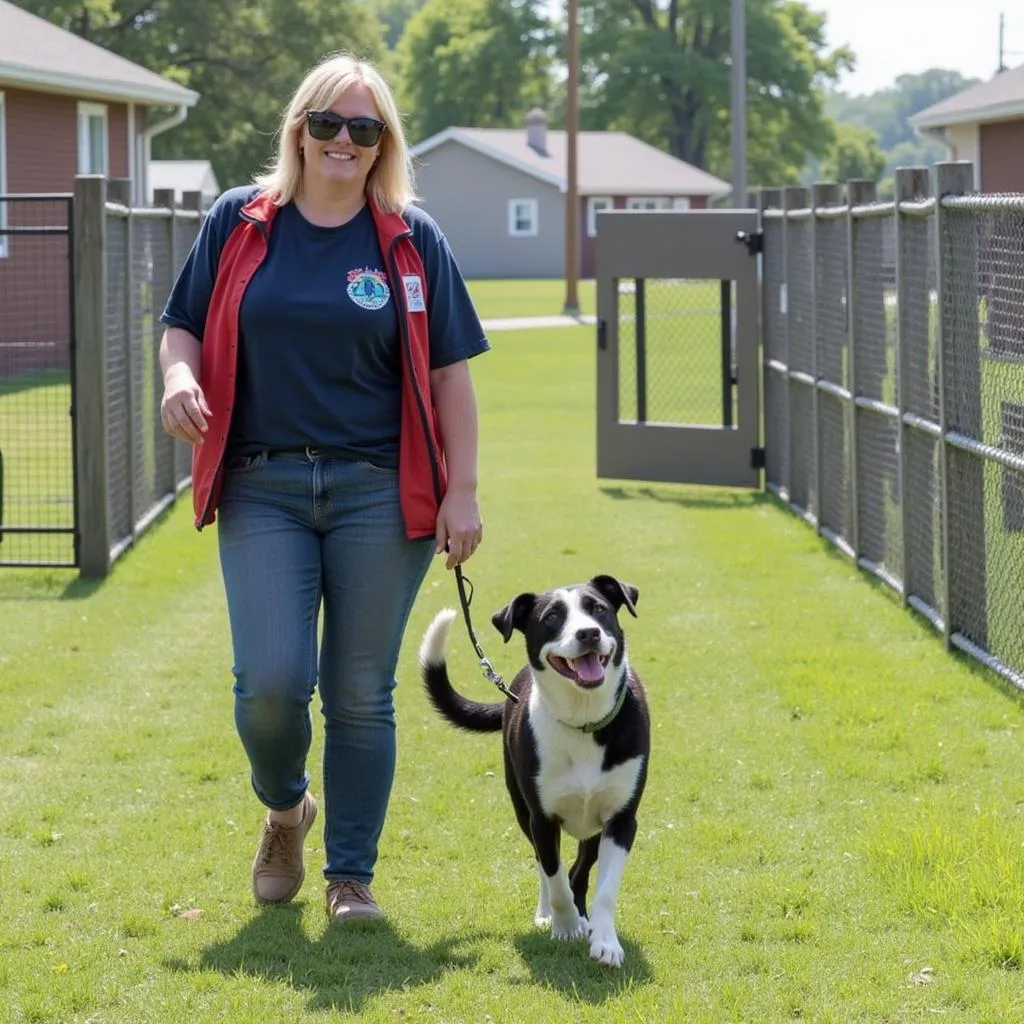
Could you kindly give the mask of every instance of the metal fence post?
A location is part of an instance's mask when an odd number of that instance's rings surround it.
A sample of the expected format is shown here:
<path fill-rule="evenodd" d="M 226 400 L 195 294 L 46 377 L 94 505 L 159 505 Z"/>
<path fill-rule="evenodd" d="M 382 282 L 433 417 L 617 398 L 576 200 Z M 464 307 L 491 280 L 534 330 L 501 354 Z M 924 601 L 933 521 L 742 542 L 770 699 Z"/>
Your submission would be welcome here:
<path fill-rule="evenodd" d="M 106 182 L 101 175 L 86 175 L 75 179 L 73 212 L 74 236 L 75 378 L 74 414 L 76 421 L 76 484 L 79 508 L 78 562 L 81 575 L 87 578 L 104 578 L 110 570 L 109 515 L 108 495 L 109 475 L 107 425 L 108 398 L 107 391 L 106 312 L 107 283 L 106 262 Z"/>
<path fill-rule="evenodd" d="M 176 277 L 177 267 L 176 242 L 177 220 L 176 216 L 175 193 L 173 189 L 156 189 L 153 194 L 153 207 L 163 207 L 171 211 L 167 221 L 167 249 L 168 279 L 165 284 L 168 295 L 172 288 Z M 170 452 L 170 479 L 163 484 L 170 492 L 172 501 L 176 501 L 178 496 L 178 460 L 179 445 L 177 441 L 164 433 L 160 433 L 161 442 L 166 444 Z M 154 309 L 154 327 L 158 349 L 163 330 L 156 321 L 157 310 Z M 158 430 L 159 432 L 159 398 L 157 398 Z"/>
<path fill-rule="evenodd" d="M 798 454 L 796 450 L 801 439 L 794 431 L 794 409 L 798 407 L 794 399 L 794 388 L 801 386 L 794 383 L 793 346 L 793 276 L 791 262 L 791 244 L 792 220 L 790 216 L 791 211 L 805 208 L 808 203 L 808 190 L 800 186 L 788 186 L 783 189 L 783 243 L 785 255 L 785 290 L 786 354 L 787 376 L 786 382 L 787 398 L 787 414 L 786 435 L 788 478 L 786 482 L 789 505 L 797 505 L 794 496 L 794 469 Z M 810 510 L 810 486 L 802 497 L 804 504 L 802 512 L 805 516 Z"/>
<path fill-rule="evenodd" d="M 850 540 L 855 562 L 859 564 L 862 554 L 860 527 L 860 472 L 857 401 L 859 394 L 859 384 L 857 370 L 857 339 L 859 331 L 858 315 L 859 305 L 857 301 L 859 282 L 858 278 L 857 241 L 858 224 L 853 211 L 856 207 L 874 202 L 877 194 L 875 181 L 867 179 L 851 179 L 847 184 L 847 244 L 848 248 L 847 267 L 847 322 L 849 334 L 848 346 L 850 403 L 849 412 L 851 506 L 850 513 Z"/>
<path fill-rule="evenodd" d="M 814 491 L 816 495 L 816 532 L 821 536 L 823 529 L 823 479 L 823 435 L 820 402 L 820 383 L 822 379 L 820 352 L 822 344 L 821 311 L 825 294 L 823 283 L 819 278 L 823 262 L 820 256 L 823 248 L 821 244 L 822 222 L 818 215 L 819 208 L 835 206 L 840 203 L 842 191 L 840 184 L 832 182 L 817 182 L 812 187 L 812 338 L 813 416 L 815 443 Z"/>
<path fill-rule="evenodd" d="M 942 198 L 973 192 L 975 174 L 971 162 L 963 161 L 936 164 L 936 273 L 938 296 L 938 342 L 939 414 L 941 435 L 940 466 L 942 481 L 942 542 L 944 567 L 945 639 L 948 647 L 957 633 L 976 647 L 988 648 L 985 535 L 984 464 L 978 456 L 950 444 L 950 434 L 959 434 L 978 441 L 983 440 L 983 429 L 977 238 L 974 229 L 974 214 L 960 214 L 959 219 L 970 218 L 971 230 L 953 236 L 956 214 L 943 209 Z M 955 506 L 958 520 L 953 531 L 949 513 Z"/>
<path fill-rule="evenodd" d="M 917 499 L 908 486 L 908 435 L 906 422 L 911 369 L 908 357 L 912 345 L 911 332 L 918 326 L 919 298 L 912 286 L 913 275 L 908 275 L 908 259 L 904 250 L 905 232 L 900 204 L 928 195 L 928 170 L 921 167 L 896 168 L 894 200 L 895 245 L 896 321 L 896 383 L 898 474 L 900 497 L 901 543 L 901 601 L 904 606 L 908 604 L 914 584 L 911 571 L 910 547 L 912 542 L 909 513 L 912 502 Z M 927 331 L 927 307 L 923 323 Z"/>

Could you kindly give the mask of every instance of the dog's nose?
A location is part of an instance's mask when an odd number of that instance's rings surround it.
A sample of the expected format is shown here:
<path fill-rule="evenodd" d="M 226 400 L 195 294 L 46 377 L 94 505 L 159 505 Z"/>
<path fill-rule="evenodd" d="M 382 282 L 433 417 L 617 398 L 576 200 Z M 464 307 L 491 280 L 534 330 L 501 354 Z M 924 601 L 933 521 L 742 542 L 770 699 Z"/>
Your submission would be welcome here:
<path fill-rule="evenodd" d="M 596 645 L 600 638 L 600 630 L 595 627 L 577 629 L 575 636 L 581 644 Z"/>

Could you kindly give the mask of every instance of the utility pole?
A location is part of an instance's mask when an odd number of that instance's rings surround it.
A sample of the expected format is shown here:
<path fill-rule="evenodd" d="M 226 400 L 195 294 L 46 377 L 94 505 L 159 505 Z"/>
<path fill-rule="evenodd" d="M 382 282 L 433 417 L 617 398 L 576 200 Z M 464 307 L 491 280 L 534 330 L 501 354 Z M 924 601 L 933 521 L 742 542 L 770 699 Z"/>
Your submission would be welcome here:
<path fill-rule="evenodd" d="M 1004 61 L 1005 51 L 1005 14 L 1001 12 L 999 18 L 998 49 L 998 58 L 997 73 L 1002 73 L 1007 69 Z"/>
<path fill-rule="evenodd" d="M 578 0 L 567 0 L 567 26 L 566 49 L 567 76 L 566 119 L 566 165 L 567 185 L 565 201 L 565 298 L 563 314 L 575 317 L 579 315 L 578 285 L 579 265 L 579 213 L 577 148 L 579 124 L 578 99 Z"/>
<path fill-rule="evenodd" d="M 730 38 L 731 50 L 731 144 L 732 166 L 732 208 L 744 208 L 747 202 L 746 165 L 747 122 L 746 109 L 746 39 L 745 0 L 731 0 Z"/>

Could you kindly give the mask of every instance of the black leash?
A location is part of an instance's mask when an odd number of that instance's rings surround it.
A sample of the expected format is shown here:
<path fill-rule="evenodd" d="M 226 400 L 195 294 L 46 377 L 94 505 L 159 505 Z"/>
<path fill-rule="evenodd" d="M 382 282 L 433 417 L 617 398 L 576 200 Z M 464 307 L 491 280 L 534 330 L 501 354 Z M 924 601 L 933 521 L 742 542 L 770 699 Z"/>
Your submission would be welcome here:
<path fill-rule="evenodd" d="M 474 648 L 484 675 L 491 682 L 512 701 L 518 702 L 518 697 L 505 685 L 501 676 L 494 670 L 493 666 L 484 653 L 476 637 L 472 624 L 470 614 L 470 604 L 472 600 L 473 590 L 472 582 L 462 574 L 461 565 L 457 564 L 455 568 L 455 575 L 459 593 L 460 601 L 469 637 Z M 466 592 L 466 584 L 469 584 L 469 596 Z"/>

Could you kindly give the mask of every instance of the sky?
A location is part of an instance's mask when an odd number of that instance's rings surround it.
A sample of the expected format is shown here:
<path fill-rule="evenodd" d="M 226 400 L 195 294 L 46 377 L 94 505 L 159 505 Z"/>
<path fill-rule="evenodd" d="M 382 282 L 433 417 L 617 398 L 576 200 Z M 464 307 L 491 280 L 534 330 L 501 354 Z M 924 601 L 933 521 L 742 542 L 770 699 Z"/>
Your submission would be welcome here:
<path fill-rule="evenodd" d="M 991 78 L 998 66 L 1000 12 L 1005 13 L 1005 51 L 1005 63 L 1009 68 L 1024 63 L 1024 5 L 1018 0 L 806 0 L 809 8 L 827 13 L 827 35 L 830 46 L 848 44 L 857 56 L 857 70 L 843 77 L 839 87 L 850 94 L 868 93 L 891 85 L 896 76 L 938 67 L 960 71 L 965 77 Z"/>

